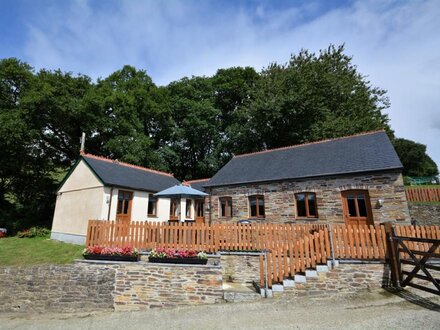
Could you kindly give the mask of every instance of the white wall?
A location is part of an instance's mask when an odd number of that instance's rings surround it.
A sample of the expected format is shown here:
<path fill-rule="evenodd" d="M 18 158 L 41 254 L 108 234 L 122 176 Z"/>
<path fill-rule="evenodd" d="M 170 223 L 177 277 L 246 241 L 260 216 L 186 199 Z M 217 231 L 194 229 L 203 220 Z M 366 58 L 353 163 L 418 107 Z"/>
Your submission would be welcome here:
<path fill-rule="evenodd" d="M 82 159 L 81 160 L 59 190 L 60 193 L 76 190 L 81 190 L 91 188 L 101 187 L 105 186 L 101 182 L 90 169 L 85 163 Z"/>
<path fill-rule="evenodd" d="M 87 224 L 89 219 L 103 219 L 102 214 L 102 206 L 104 202 L 104 188 L 102 187 L 58 193 L 52 226 L 52 232 L 77 235 L 86 235 L 87 229 Z"/>
<path fill-rule="evenodd" d="M 148 195 L 154 193 L 150 192 L 139 191 L 121 188 L 114 188 L 112 192 L 111 209 L 110 216 L 110 220 L 116 220 L 116 215 L 118 199 L 118 194 L 119 190 L 129 191 L 133 192 L 133 196 L 131 214 L 131 221 L 142 221 L 161 222 L 168 221 L 169 219 L 170 200 L 166 198 L 159 198 L 157 206 L 157 213 L 156 217 L 148 217 L 147 213 L 148 211 Z M 110 195 L 111 187 L 105 187 L 105 199 L 108 200 L 110 199 Z M 107 214 L 109 205 L 107 203 L 103 209 L 103 214 L 105 213 L 104 219 L 107 219 Z"/>

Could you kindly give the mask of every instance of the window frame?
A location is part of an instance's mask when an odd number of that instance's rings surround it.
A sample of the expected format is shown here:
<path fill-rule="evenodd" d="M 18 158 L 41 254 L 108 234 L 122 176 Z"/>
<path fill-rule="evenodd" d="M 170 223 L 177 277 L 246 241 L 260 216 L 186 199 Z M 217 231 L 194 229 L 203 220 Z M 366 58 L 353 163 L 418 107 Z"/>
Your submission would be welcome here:
<path fill-rule="evenodd" d="M 248 212 L 249 218 L 257 218 L 264 219 L 266 214 L 265 209 L 265 200 L 264 195 L 260 195 L 256 194 L 258 195 L 252 195 L 248 196 L 249 210 L 249 214 Z M 251 199 L 254 198 L 255 198 L 256 206 L 256 215 L 254 216 L 252 215 L 251 204 Z M 259 206 L 259 200 L 263 200 L 263 204 L 264 214 L 262 215 L 258 214 L 260 213 Z"/>
<path fill-rule="evenodd" d="M 295 193 L 295 205 L 296 217 L 302 219 L 318 219 L 319 217 L 317 201 L 317 197 L 315 192 L 311 192 L 307 191 L 308 192 L 301 192 Z M 302 194 L 306 195 L 305 196 L 305 202 L 306 214 L 305 216 L 301 215 L 299 215 L 298 208 L 298 201 L 297 196 Z M 308 196 L 310 195 L 314 195 L 314 201 L 315 211 L 316 215 L 310 215 L 309 208 L 309 201 Z"/>
<path fill-rule="evenodd" d="M 170 201 L 170 206 L 169 219 L 173 221 L 179 220 L 180 204 L 180 200 L 176 198 L 171 198 Z M 177 210 L 177 215 L 175 215 L 175 214 Z M 172 206 L 174 205 L 175 207 Z"/>
<path fill-rule="evenodd" d="M 158 202 L 158 198 L 156 197 L 152 194 L 148 194 L 147 214 L 148 217 L 157 217 Z M 155 205 L 154 209 L 154 213 L 151 213 L 149 212 L 150 208 L 150 203 L 152 200 L 153 198 Z"/>
<path fill-rule="evenodd" d="M 191 219 L 192 217 L 192 200 L 190 199 L 186 199 L 185 204 L 185 218 L 187 219 Z M 189 205 L 189 207 L 187 206 Z M 188 203 L 189 201 L 189 204 Z"/>
<path fill-rule="evenodd" d="M 221 196 L 223 197 L 219 197 L 218 204 L 219 202 L 219 218 L 224 218 L 228 219 L 232 218 L 232 213 L 233 215 L 232 208 L 232 197 L 226 196 Z M 222 214 L 222 200 L 223 200 L 226 202 L 225 207 L 225 214 Z M 229 215 L 227 214 L 227 210 L 229 210 Z"/>

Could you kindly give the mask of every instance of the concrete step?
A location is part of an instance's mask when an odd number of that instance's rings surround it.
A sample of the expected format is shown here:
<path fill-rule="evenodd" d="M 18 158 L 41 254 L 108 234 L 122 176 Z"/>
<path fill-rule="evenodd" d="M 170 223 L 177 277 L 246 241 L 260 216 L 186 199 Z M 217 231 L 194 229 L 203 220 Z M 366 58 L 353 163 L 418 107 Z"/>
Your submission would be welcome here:
<path fill-rule="evenodd" d="M 261 299 L 261 294 L 257 293 L 254 287 L 251 283 L 241 283 L 228 282 L 224 283 L 223 282 L 224 298 L 225 302 L 240 302 L 251 301 Z"/>

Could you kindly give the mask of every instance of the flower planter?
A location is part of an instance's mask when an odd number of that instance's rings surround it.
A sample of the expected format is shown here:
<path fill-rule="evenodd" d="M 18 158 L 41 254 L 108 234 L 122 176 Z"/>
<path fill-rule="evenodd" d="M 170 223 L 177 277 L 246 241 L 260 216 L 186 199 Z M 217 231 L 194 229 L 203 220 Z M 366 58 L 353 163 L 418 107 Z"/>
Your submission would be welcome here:
<path fill-rule="evenodd" d="M 163 258 L 149 257 L 149 261 L 153 263 L 162 263 L 181 264 L 200 264 L 204 265 L 207 264 L 208 259 L 192 258 Z"/>
<path fill-rule="evenodd" d="M 87 260 L 97 260 L 116 261 L 121 261 L 136 262 L 140 260 L 140 255 L 135 256 L 123 255 L 95 255 L 91 254 L 89 255 L 84 255 L 83 257 Z"/>

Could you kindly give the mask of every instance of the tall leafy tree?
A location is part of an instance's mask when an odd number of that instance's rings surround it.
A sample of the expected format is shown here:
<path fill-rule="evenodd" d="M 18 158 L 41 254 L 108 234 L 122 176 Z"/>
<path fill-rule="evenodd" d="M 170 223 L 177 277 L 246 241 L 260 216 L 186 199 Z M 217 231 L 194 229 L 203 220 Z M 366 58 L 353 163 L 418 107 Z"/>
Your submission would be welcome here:
<path fill-rule="evenodd" d="M 439 174 L 438 168 L 435 162 L 427 155 L 426 150 L 426 146 L 422 144 L 409 140 L 401 138 L 396 138 L 393 142 L 394 147 L 404 167 L 403 175 L 410 176 L 420 177 L 429 176 L 435 176 Z"/>
<path fill-rule="evenodd" d="M 174 123 L 171 146 L 168 150 L 167 160 L 170 162 L 173 173 L 180 179 L 187 179 L 211 176 L 219 167 L 218 163 L 220 150 L 220 118 L 221 112 L 214 106 L 214 92 L 211 79 L 203 77 L 193 77 L 192 79 L 184 78 L 179 81 L 171 83 L 168 87 L 170 98 L 170 105 Z"/>
<path fill-rule="evenodd" d="M 250 151 L 283 146 L 321 139 L 335 137 L 384 128 L 389 129 L 387 116 L 381 112 L 389 106 L 384 90 L 372 86 L 357 70 L 350 57 L 344 54 L 344 46 L 331 47 L 316 54 L 303 50 L 297 55 L 293 55 L 288 64 L 282 65 L 274 63 L 262 71 L 261 78 L 255 87 L 253 101 L 242 109 L 243 115 L 247 117 L 246 124 L 242 126 L 242 134 L 245 138 L 242 151 Z M 255 141 L 252 145 L 249 141 Z"/>

